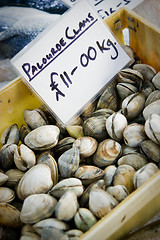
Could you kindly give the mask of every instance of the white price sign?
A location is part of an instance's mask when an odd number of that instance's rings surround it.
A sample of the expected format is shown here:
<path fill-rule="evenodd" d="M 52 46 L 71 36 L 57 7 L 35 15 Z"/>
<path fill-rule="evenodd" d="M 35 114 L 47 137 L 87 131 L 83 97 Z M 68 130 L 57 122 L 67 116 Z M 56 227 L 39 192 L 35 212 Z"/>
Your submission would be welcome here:
<path fill-rule="evenodd" d="M 13 64 L 23 77 L 25 82 L 40 98 L 54 115 L 65 124 L 81 110 L 90 100 L 94 98 L 113 77 L 124 67 L 128 64 L 131 60 L 116 40 L 107 27 L 89 5 L 85 1 L 75 5 L 75 6 L 60 18 L 56 25 L 31 42 L 28 46 L 16 55 L 11 61 Z"/>

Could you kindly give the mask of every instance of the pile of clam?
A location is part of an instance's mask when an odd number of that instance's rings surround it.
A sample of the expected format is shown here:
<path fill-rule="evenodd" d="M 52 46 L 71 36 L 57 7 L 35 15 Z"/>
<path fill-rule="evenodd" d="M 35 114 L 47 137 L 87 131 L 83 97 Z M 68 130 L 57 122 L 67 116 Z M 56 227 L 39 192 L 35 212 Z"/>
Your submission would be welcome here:
<path fill-rule="evenodd" d="M 6 129 L 1 136 L 2 147 L 0 153 L 0 211 L 1 239 L 42 240 L 78 239 L 82 234 L 90 229 L 98 220 L 106 215 L 132 192 L 139 187 L 158 171 L 160 166 L 160 75 L 150 66 L 136 61 L 131 67 L 121 70 L 114 81 L 110 83 L 94 103 L 91 103 L 85 111 L 67 126 L 61 126 L 43 107 L 38 109 L 26 110 L 22 113 L 26 124 L 18 128 L 16 123 Z"/>

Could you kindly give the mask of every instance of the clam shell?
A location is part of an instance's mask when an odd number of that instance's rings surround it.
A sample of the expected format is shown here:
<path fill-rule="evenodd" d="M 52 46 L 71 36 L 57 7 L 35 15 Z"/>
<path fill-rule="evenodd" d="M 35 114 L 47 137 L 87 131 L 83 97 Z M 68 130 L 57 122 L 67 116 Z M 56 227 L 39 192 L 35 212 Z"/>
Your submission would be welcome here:
<path fill-rule="evenodd" d="M 19 130 L 17 124 L 14 124 L 10 126 L 6 129 L 5 130 L 2 134 L 1 137 L 1 141 L 2 145 L 9 144 L 18 144 L 19 140 Z"/>
<path fill-rule="evenodd" d="M 101 169 L 95 166 L 89 165 L 86 165 L 79 167 L 75 173 L 74 175 L 75 177 L 80 179 L 84 185 L 87 185 L 102 178 L 104 175 L 104 171 Z"/>
<path fill-rule="evenodd" d="M 40 235 L 42 235 L 43 230 L 49 228 L 55 228 L 60 229 L 65 231 L 69 229 L 69 225 L 66 223 L 55 218 L 48 218 L 43 220 L 42 220 L 33 225 L 34 230 Z"/>
<path fill-rule="evenodd" d="M 134 175 L 134 185 L 135 189 L 140 187 L 142 185 L 150 178 L 158 171 L 159 171 L 158 166 L 157 168 L 156 164 L 152 163 L 149 163 L 147 164 L 137 171 Z"/>
<path fill-rule="evenodd" d="M 83 127 L 82 126 L 74 125 L 68 125 L 67 124 L 66 129 L 70 136 L 76 139 L 77 138 L 85 136 L 84 135 L 83 131 Z"/>
<path fill-rule="evenodd" d="M 140 149 L 142 152 L 143 153 L 152 161 L 154 161 L 156 163 L 160 163 L 160 149 L 159 145 L 155 143 L 151 140 L 146 140 L 142 142 L 141 141 L 140 148 Z"/>
<path fill-rule="evenodd" d="M 143 155 L 139 153 L 129 153 L 131 154 L 127 154 L 123 156 L 120 158 L 119 159 L 117 163 L 119 164 L 117 165 L 121 165 L 126 164 L 131 166 L 136 170 L 140 169 L 142 167 L 146 164 L 148 163 L 148 162 L 144 155 Z"/>
<path fill-rule="evenodd" d="M 138 92 L 138 88 L 132 84 L 128 83 L 124 83 L 126 82 L 122 83 L 118 83 L 116 86 L 118 92 L 118 96 L 119 95 L 121 99 L 124 99 L 128 96 L 137 92 Z"/>
<path fill-rule="evenodd" d="M 37 128 L 33 130 L 25 137 L 24 142 L 28 147 L 34 150 L 45 150 L 53 148 L 58 142 L 58 138 L 59 138 L 60 131 L 58 127 L 54 125 L 46 125 Z"/>
<path fill-rule="evenodd" d="M 6 183 L 7 186 L 10 187 L 15 187 L 18 182 L 22 177 L 24 174 L 25 173 L 17 169 L 11 169 L 9 170 L 5 173 L 8 177 L 8 179 Z"/>
<path fill-rule="evenodd" d="M 60 155 L 64 154 L 63 153 L 71 148 L 72 148 L 72 146 L 75 140 L 73 137 L 66 137 L 62 139 L 58 142 L 58 143 L 54 148 L 54 153 L 58 159 L 60 156 Z"/>
<path fill-rule="evenodd" d="M 70 190 L 74 191 L 77 197 L 80 197 L 82 194 L 84 190 L 84 188 L 82 184 L 81 180 L 80 180 L 77 178 L 69 178 L 62 180 L 59 182 L 54 186 L 52 188 L 49 192 L 49 194 L 53 195 L 54 197 L 59 198 L 67 191 Z"/>
<path fill-rule="evenodd" d="M 76 226 L 77 226 L 77 228 L 84 232 L 88 231 L 97 221 L 96 217 L 93 214 L 89 209 L 85 208 L 79 208 L 77 212 L 74 217 L 74 221 Z"/>
<path fill-rule="evenodd" d="M 83 233 L 81 230 L 77 229 L 72 229 L 65 232 L 68 236 L 69 238 L 69 240 L 78 240 L 79 238 Z"/>
<path fill-rule="evenodd" d="M 147 64 L 139 63 L 141 64 L 135 64 L 133 67 L 134 70 L 136 70 L 142 74 L 145 80 L 147 80 L 151 81 L 154 76 L 155 76 L 156 72 L 156 70 L 154 68 Z"/>
<path fill-rule="evenodd" d="M 157 144 L 160 144 L 160 115 L 155 114 L 151 114 L 153 115 L 149 115 L 151 116 L 146 120 L 144 128 L 145 130 L 145 132 L 149 139 L 150 139 Z"/>
<path fill-rule="evenodd" d="M 79 155 L 79 151 L 77 147 L 72 147 L 72 148 L 68 150 L 61 155 L 58 160 L 58 165 L 61 176 L 64 178 L 73 176 L 73 175 L 78 168 L 79 166 L 80 157 Z"/>
<path fill-rule="evenodd" d="M 4 184 L 8 179 L 8 176 L 5 174 L 1 172 L 0 173 L 0 186 Z"/>
<path fill-rule="evenodd" d="M 19 199 L 23 200 L 30 195 L 38 193 L 45 193 L 49 191 L 53 185 L 53 183 L 51 175 L 51 171 L 49 167 L 45 164 L 38 164 L 34 166 L 25 173 L 18 184 L 17 189 L 17 194 L 19 198 Z"/>
<path fill-rule="evenodd" d="M 143 115 L 146 121 L 152 114 L 155 114 L 160 115 L 160 100 L 157 100 L 153 102 L 146 106 L 143 111 Z"/>
<path fill-rule="evenodd" d="M 26 145 L 22 144 L 21 145 L 16 147 L 14 151 L 14 161 L 17 168 L 22 171 L 25 171 L 30 168 L 36 164 L 36 157 L 34 152 L 29 148 Z"/>
<path fill-rule="evenodd" d="M 73 191 L 69 190 L 66 192 L 65 192 L 59 200 L 56 207 L 55 212 L 55 216 L 56 216 L 58 220 L 68 221 L 72 219 L 77 211 L 78 207 L 78 203 L 76 194 Z"/>
<path fill-rule="evenodd" d="M 105 191 L 101 189 L 95 189 L 90 192 L 89 201 L 89 208 L 90 210 L 96 217 L 101 218 L 105 216 L 107 214 L 118 204 L 117 200 L 110 195 L 110 194 Z"/>
<path fill-rule="evenodd" d="M 122 185 L 118 185 L 114 186 L 111 186 L 106 189 L 107 192 L 117 200 L 117 202 L 120 202 L 126 198 L 129 194 L 129 193 L 126 187 Z"/>
<path fill-rule="evenodd" d="M 105 174 L 103 180 L 104 178 L 105 186 L 107 187 L 111 185 L 113 180 L 113 177 L 116 171 L 117 167 L 113 165 L 111 165 L 107 167 L 104 169 Z"/>
<path fill-rule="evenodd" d="M 124 68 L 126 69 L 122 69 L 117 75 L 117 79 L 116 77 L 117 82 L 127 83 L 135 85 L 138 87 L 140 87 L 143 80 L 143 75 L 138 71 L 134 69 L 128 68 Z"/>
<path fill-rule="evenodd" d="M 94 164 L 99 167 L 105 167 L 112 164 L 116 162 L 117 159 L 121 153 L 121 145 L 116 141 L 112 139 L 106 139 L 100 143 L 95 154 L 94 153 L 93 160 Z"/>
<path fill-rule="evenodd" d="M 36 109 L 30 110 L 26 109 L 23 113 L 23 116 L 24 120 L 31 129 L 34 129 L 38 127 L 43 126 L 48 124 L 48 121 L 44 113 L 41 109 Z"/>
<path fill-rule="evenodd" d="M 147 98 L 145 103 L 145 107 L 149 105 L 150 104 L 155 101 L 160 100 L 160 90 L 156 90 L 152 91 L 152 92 Z"/>
<path fill-rule="evenodd" d="M 159 89 L 160 91 L 160 72 L 156 73 L 156 75 L 152 78 L 152 82 L 156 88 L 157 89 Z"/>
<path fill-rule="evenodd" d="M 20 219 L 20 211 L 16 208 L 8 203 L 0 203 L 0 224 L 4 225 L 4 226 L 16 228 L 22 226 L 22 223 Z"/>
<path fill-rule="evenodd" d="M 47 218 L 51 216 L 55 210 L 57 204 L 57 200 L 53 197 L 49 195 L 45 194 L 35 194 L 28 196 L 24 201 L 22 207 L 21 214 L 20 212 L 20 217 L 21 221 L 27 224 L 31 224 L 36 223 L 45 218 Z"/>
<path fill-rule="evenodd" d="M 9 203 L 13 201 L 15 197 L 15 193 L 12 189 L 5 187 L 0 187 L 0 203 L 4 202 Z"/>
<path fill-rule="evenodd" d="M 136 171 L 135 170 L 133 167 L 125 164 L 118 166 L 113 178 L 113 183 L 114 187 L 116 185 L 122 185 L 126 187 L 129 193 L 131 193 L 134 189 L 133 177 Z"/>
<path fill-rule="evenodd" d="M 16 144 L 7 144 L 3 145 L 3 146 L 0 151 L 0 168 L 4 169 L 8 169 L 11 168 L 14 162 L 14 151 L 17 146 Z"/>
<path fill-rule="evenodd" d="M 98 144 L 96 140 L 94 138 L 85 136 L 80 138 L 79 138 L 74 141 L 73 146 L 73 147 L 77 147 L 79 150 L 80 155 L 82 158 L 86 158 L 92 155 L 93 155 L 97 148 Z"/>
<path fill-rule="evenodd" d="M 44 231 L 43 231 L 41 236 L 41 240 L 69 240 L 69 238 L 67 234 L 63 231 L 61 229 L 53 228 L 49 229 L 51 228 L 46 228 L 48 229 L 44 229 Z"/>

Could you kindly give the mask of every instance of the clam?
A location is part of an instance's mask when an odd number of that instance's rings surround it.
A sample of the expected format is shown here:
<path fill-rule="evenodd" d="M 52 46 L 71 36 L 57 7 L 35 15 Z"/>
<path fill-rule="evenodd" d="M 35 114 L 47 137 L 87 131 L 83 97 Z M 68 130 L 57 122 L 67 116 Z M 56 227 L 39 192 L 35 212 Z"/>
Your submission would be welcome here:
<path fill-rule="evenodd" d="M 27 134 L 31 132 L 31 130 L 28 126 L 23 124 L 22 126 L 21 124 L 20 131 L 20 139 L 23 144 L 24 142 L 24 138 L 25 138 Z"/>
<path fill-rule="evenodd" d="M 34 150 L 45 150 L 53 148 L 58 142 L 58 138 L 59 138 L 60 131 L 58 127 L 54 125 L 44 125 L 46 126 L 41 126 L 33 130 L 25 137 L 24 142 L 28 147 Z"/>
<path fill-rule="evenodd" d="M 123 138 L 126 145 L 130 147 L 138 147 L 141 142 L 147 139 L 147 136 L 145 132 L 144 126 L 141 124 L 135 123 L 131 123 L 133 124 L 130 124 L 124 129 L 123 134 Z"/>
<path fill-rule="evenodd" d="M 89 136 L 97 140 L 98 142 L 104 140 L 107 136 L 108 135 L 106 129 L 106 117 L 102 116 L 97 116 L 95 117 L 91 117 L 85 120 L 83 124 L 83 131 L 85 136 Z"/>
<path fill-rule="evenodd" d="M 74 141 L 73 146 L 73 147 L 77 147 L 79 149 L 80 157 L 85 158 L 89 157 L 94 154 L 94 153 L 96 150 L 98 145 L 97 141 L 93 138 L 88 136 L 85 136 L 83 137 L 78 138 Z"/>
<path fill-rule="evenodd" d="M 103 217 L 107 214 L 118 204 L 117 200 L 110 195 L 110 194 L 105 191 L 101 189 L 95 189 L 90 192 L 89 199 L 89 208 L 92 213 L 98 218 L 102 218 Z"/>
<path fill-rule="evenodd" d="M 159 170 L 157 166 L 155 166 L 157 165 L 153 163 L 149 163 L 147 164 L 137 171 L 136 172 L 134 175 L 134 185 L 135 189 L 140 187 L 143 184 L 150 178 Z"/>
<path fill-rule="evenodd" d="M 132 153 L 139 153 L 139 148 L 137 147 L 131 147 L 125 144 L 122 144 L 122 155 L 124 155 Z"/>
<path fill-rule="evenodd" d="M 111 110 L 116 111 L 118 106 L 118 95 L 116 91 L 115 84 L 116 86 L 116 82 L 114 81 L 113 81 L 108 84 L 106 89 L 105 90 L 101 95 L 98 101 L 97 105 L 97 109 L 106 108 L 113 109 Z"/>
<path fill-rule="evenodd" d="M 19 130 L 17 124 L 14 124 L 10 126 L 6 129 L 5 130 L 2 134 L 1 137 L 1 141 L 2 145 L 9 144 L 18 144 L 19 140 Z"/>
<path fill-rule="evenodd" d="M 44 113 L 41 109 L 36 109 L 30 110 L 26 109 L 23 113 L 23 116 L 24 120 L 28 126 L 32 129 L 34 129 L 38 127 L 43 126 L 48 124 L 48 121 Z"/>
<path fill-rule="evenodd" d="M 148 163 L 148 162 L 145 156 L 139 153 L 130 153 L 128 154 L 127 154 L 123 156 L 120 158 L 119 159 L 117 163 L 119 164 L 117 165 L 121 165 L 126 164 L 131 166 L 136 170 L 140 169 L 142 167 L 146 164 Z"/>
<path fill-rule="evenodd" d="M 50 167 L 52 180 L 53 181 L 53 185 L 57 184 L 58 180 L 58 168 L 56 160 L 54 158 L 49 151 L 46 151 L 42 153 L 38 156 L 37 161 L 38 164 L 45 164 Z"/>
<path fill-rule="evenodd" d="M 116 85 L 116 86 L 118 93 L 118 94 L 122 100 L 126 98 L 128 96 L 137 92 L 138 92 L 138 88 L 132 84 L 130 83 L 122 82 L 121 84 L 121 82 Z"/>
<path fill-rule="evenodd" d="M 117 79 L 116 77 L 117 82 L 126 83 L 132 84 L 138 86 L 136 87 L 140 87 L 142 83 L 143 79 L 143 78 L 142 74 L 138 71 L 134 69 L 128 68 L 124 68 L 126 69 L 122 69 L 117 75 Z"/>
<path fill-rule="evenodd" d="M 7 186 L 10 187 L 15 187 L 24 174 L 25 173 L 17 169 L 11 169 L 9 170 L 5 173 L 8 177 L 8 179 L 6 183 Z"/>
<path fill-rule="evenodd" d="M 144 108 L 145 104 L 145 99 L 146 99 L 145 95 L 141 92 L 137 92 L 139 93 L 135 93 L 130 95 L 123 100 L 122 105 L 122 112 L 126 117 L 129 120 L 131 120 L 137 117 Z"/>
<path fill-rule="evenodd" d="M 116 141 L 112 139 L 105 139 L 105 140 L 101 142 L 98 146 L 97 150 L 93 157 L 93 161 L 96 166 L 101 167 L 105 167 L 114 163 L 118 160 L 117 159 L 121 153 L 121 145 Z"/>
<path fill-rule="evenodd" d="M 71 137 L 76 138 L 83 137 L 84 135 L 83 131 L 83 127 L 82 126 L 74 125 L 67 125 L 66 128 L 67 131 Z"/>
<path fill-rule="evenodd" d="M 81 230 L 77 229 L 72 229 L 65 232 L 68 236 L 69 238 L 69 240 L 78 240 L 79 238 L 83 233 Z"/>
<path fill-rule="evenodd" d="M 58 157 L 56 158 L 61 157 L 59 156 L 63 154 L 63 153 L 71 148 L 72 148 L 72 146 L 75 140 L 75 138 L 71 137 L 66 137 L 62 139 L 58 142 L 58 143 L 54 148 L 54 154 Z"/>
<path fill-rule="evenodd" d="M 103 180 L 104 178 L 105 186 L 107 187 L 111 185 L 113 180 L 114 175 L 116 171 L 117 167 L 113 165 L 111 165 L 107 166 L 104 170 L 105 174 Z"/>
<path fill-rule="evenodd" d="M 103 116 L 107 118 L 112 114 L 115 112 L 111 109 L 107 108 L 103 108 L 101 109 L 95 110 L 91 115 L 90 113 L 90 117 L 92 117 Z"/>
<path fill-rule="evenodd" d="M 133 67 L 133 69 L 138 71 L 139 72 L 143 75 L 144 80 L 148 80 L 151 81 L 152 79 L 156 74 L 156 70 L 151 66 L 147 64 L 141 63 L 139 64 L 135 64 Z"/>
<path fill-rule="evenodd" d="M 3 146 L 0 151 L 0 168 L 4 169 L 8 169 L 11 168 L 14 163 L 14 151 L 17 146 L 16 144 L 7 144 L 3 145 Z"/>
<path fill-rule="evenodd" d="M 69 238 L 67 234 L 63 231 L 61 229 L 53 228 L 49 229 L 51 228 L 46 228 L 48 229 L 44 229 L 41 236 L 41 240 L 69 240 Z"/>
<path fill-rule="evenodd" d="M 97 181 L 92 183 L 86 188 L 81 197 L 80 204 L 82 207 L 88 207 L 89 197 L 89 193 L 90 195 L 91 190 L 99 188 L 105 190 L 105 183 L 103 179 L 101 179 Z"/>
<path fill-rule="evenodd" d="M 77 228 L 84 232 L 85 232 L 91 228 L 97 221 L 96 217 L 93 214 L 89 209 L 85 208 L 79 208 L 74 217 L 74 221 L 76 226 L 77 226 Z"/>
<path fill-rule="evenodd" d="M 22 209 L 20 213 L 20 218 L 23 223 L 30 224 L 36 223 L 45 218 L 47 218 L 51 216 L 55 210 L 57 204 L 57 200 L 53 197 L 49 195 L 45 194 L 35 194 L 28 196 L 24 201 L 22 207 Z"/>
<path fill-rule="evenodd" d="M 83 118 L 86 118 L 90 116 L 90 113 L 91 115 L 94 111 L 96 107 L 96 101 L 92 101 L 94 102 L 89 102 L 83 111 L 81 115 L 82 115 Z"/>
<path fill-rule="evenodd" d="M 149 139 L 150 139 L 157 144 L 160 144 L 160 115 L 155 114 L 151 114 L 153 115 L 149 115 L 151 116 L 146 120 L 144 130 L 145 128 L 145 132 Z"/>
<path fill-rule="evenodd" d="M 13 201 L 15 197 L 15 193 L 12 189 L 5 187 L 0 187 L 0 203 L 4 202 L 9 203 Z"/>
<path fill-rule="evenodd" d="M 27 170 L 36 164 L 36 157 L 34 152 L 29 148 L 26 145 L 22 144 L 18 146 L 17 146 L 14 151 L 14 161 L 17 168 L 22 171 L 26 171 Z"/>
<path fill-rule="evenodd" d="M 8 203 L 3 203 L 5 202 L 1 203 L 0 204 L 0 224 L 5 225 L 3 226 L 11 227 L 15 228 L 23 226 L 22 225 L 22 223 L 20 219 L 20 211 L 15 207 Z"/>
<path fill-rule="evenodd" d="M 111 186 L 106 189 L 107 192 L 117 200 L 117 202 L 120 202 L 126 198 L 129 194 L 129 193 L 126 187 L 122 185 L 118 185 L 114 186 Z"/>
<path fill-rule="evenodd" d="M 44 219 L 38 222 L 33 225 L 33 229 L 40 235 L 42 235 L 43 230 L 48 228 L 52 229 L 50 228 L 55 228 L 60 229 L 65 231 L 69 229 L 69 225 L 66 223 L 57 219 L 58 218 L 46 218 L 48 219 Z"/>
<path fill-rule="evenodd" d="M 58 165 L 61 176 L 64 178 L 73 176 L 73 175 L 78 168 L 79 166 L 80 157 L 79 155 L 79 151 L 77 147 L 72 147 L 72 148 L 64 152 L 58 159 Z"/>
<path fill-rule="evenodd" d="M 82 184 L 81 180 L 80 180 L 77 178 L 66 178 L 68 179 L 64 179 L 59 182 L 54 186 L 52 188 L 49 192 L 49 194 L 50 194 L 55 197 L 58 198 L 60 198 L 66 191 L 70 190 L 74 191 L 77 197 L 80 197 L 82 194 L 84 190 L 84 188 Z"/>
<path fill-rule="evenodd" d="M 157 89 L 159 89 L 160 91 L 160 72 L 157 72 L 155 76 L 152 78 L 152 82 L 156 88 Z"/>
<path fill-rule="evenodd" d="M 133 177 L 136 171 L 135 170 L 132 166 L 125 164 L 118 166 L 114 175 L 113 180 L 113 186 L 118 185 L 122 185 L 126 187 L 129 193 L 130 193 L 134 190 Z"/>
<path fill-rule="evenodd" d="M 69 190 L 65 192 L 59 200 L 56 207 L 55 212 L 55 216 L 56 216 L 58 220 L 67 221 L 71 220 L 74 216 L 77 211 L 78 207 L 78 203 L 76 194 L 71 190 Z"/>
<path fill-rule="evenodd" d="M 146 98 L 155 90 L 155 88 L 152 82 L 148 80 L 147 80 L 143 81 L 143 83 L 141 89 L 140 89 L 142 93 L 143 93 Z"/>
<path fill-rule="evenodd" d="M 146 156 L 152 161 L 154 161 L 154 163 L 159 163 L 160 161 L 160 149 L 159 144 L 157 144 L 151 140 L 147 140 L 149 139 L 146 140 L 141 142 L 140 145 L 140 149 L 145 155 Z"/>
<path fill-rule="evenodd" d="M 0 172 L 0 186 L 4 184 L 8 179 L 8 176 L 2 172 Z"/>
<path fill-rule="evenodd" d="M 89 185 L 91 183 L 100 179 L 104 176 L 104 171 L 101 169 L 95 166 L 89 165 L 83 165 L 85 166 L 80 166 L 77 170 L 74 175 L 75 177 L 80 179 L 84 185 Z"/>
<path fill-rule="evenodd" d="M 143 111 L 143 115 L 146 121 L 152 114 L 155 114 L 160 115 L 160 99 L 158 100 L 157 100 L 151 103 L 145 107 Z"/>
<path fill-rule="evenodd" d="M 35 194 L 41 193 L 45 193 L 49 191 L 53 185 L 52 177 L 50 168 L 45 164 L 37 164 L 27 171 L 20 180 L 17 187 L 17 194 L 19 198 L 19 199 L 23 200 L 30 195 Z"/>
<path fill-rule="evenodd" d="M 111 116 L 107 118 L 106 123 L 106 128 L 108 133 L 110 137 L 116 141 L 121 141 L 123 136 L 123 132 L 126 127 L 128 123 L 127 124 L 127 120 L 125 116 L 119 112 L 116 112 L 111 115 Z"/>
<path fill-rule="evenodd" d="M 150 104 L 155 101 L 160 100 L 160 90 L 156 90 L 152 91 L 152 92 L 147 98 L 145 103 L 145 107 L 149 105 Z"/>
<path fill-rule="evenodd" d="M 21 236 L 20 240 L 40 240 L 40 236 L 35 232 L 32 226 L 33 225 L 26 224 L 22 227 L 21 232 Z"/>

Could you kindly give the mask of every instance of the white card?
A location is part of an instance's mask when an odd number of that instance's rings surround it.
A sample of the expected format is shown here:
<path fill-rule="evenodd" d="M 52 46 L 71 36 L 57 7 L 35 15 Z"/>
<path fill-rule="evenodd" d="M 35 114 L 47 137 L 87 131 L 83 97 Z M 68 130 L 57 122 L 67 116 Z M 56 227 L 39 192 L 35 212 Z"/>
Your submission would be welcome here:
<path fill-rule="evenodd" d="M 83 0 L 81 3 L 77 4 L 70 10 L 62 16 L 55 26 L 39 36 L 20 52 L 11 60 L 13 64 L 23 77 L 25 82 L 40 98 L 54 115 L 65 124 L 81 110 L 90 100 L 94 98 L 113 77 L 125 66 L 132 60 L 129 57 L 124 51 L 107 27 L 102 21 L 91 7 Z"/>

